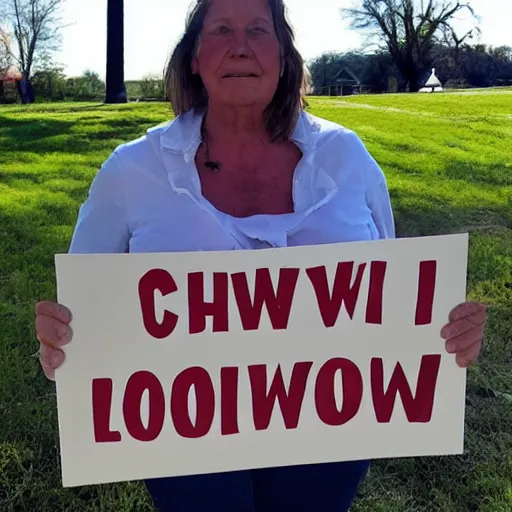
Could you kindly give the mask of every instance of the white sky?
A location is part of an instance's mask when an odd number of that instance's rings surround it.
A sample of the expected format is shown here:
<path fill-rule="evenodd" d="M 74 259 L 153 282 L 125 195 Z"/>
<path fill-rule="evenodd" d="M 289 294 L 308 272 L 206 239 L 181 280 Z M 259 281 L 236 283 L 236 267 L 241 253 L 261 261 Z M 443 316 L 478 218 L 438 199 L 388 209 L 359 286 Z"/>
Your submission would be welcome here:
<path fill-rule="evenodd" d="M 161 74 L 167 57 L 180 36 L 184 26 L 185 15 L 191 0 L 125 0 L 125 80 L 140 79 L 147 73 Z M 63 29 L 63 50 L 56 56 L 58 62 L 64 65 L 66 74 L 70 76 L 80 75 L 87 68 L 95 71 L 105 77 L 106 45 L 106 0 L 64 0 L 64 22 L 71 25 Z M 361 41 L 359 34 L 349 30 L 340 15 L 340 8 L 352 6 L 358 0 L 287 0 L 290 18 L 296 32 L 296 43 L 304 58 L 309 59 L 328 51 L 344 51 L 360 47 Z M 510 25 L 512 18 L 512 0 L 470 0 L 471 4 L 480 16 L 482 33 L 481 42 L 495 46 L 511 44 Z"/>

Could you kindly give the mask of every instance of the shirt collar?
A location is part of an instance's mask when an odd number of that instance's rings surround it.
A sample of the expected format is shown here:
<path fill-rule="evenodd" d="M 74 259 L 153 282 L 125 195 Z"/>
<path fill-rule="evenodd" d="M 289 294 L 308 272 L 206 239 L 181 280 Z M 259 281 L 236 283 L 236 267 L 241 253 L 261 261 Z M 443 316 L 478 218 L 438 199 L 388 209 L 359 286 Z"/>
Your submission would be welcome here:
<path fill-rule="evenodd" d="M 305 218 L 333 198 L 337 190 L 337 185 L 330 175 L 323 167 L 320 162 L 315 162 L 316 148 L 321 132 L 321 127 L 316 118 L 302 110 L 299 116 L 291 138 L 304 155 L 295 171 L 293 189 L 294 206 L 296 215 L 290 216 L 290 226 L 295 225 L 297 214 Z M 217 217 L 218 213 L 211 204 L 202 197 L 200 180 L 197 172 L 191 172 L 191 166 L 194 161 L 197 150 L 201 142 L 201 125 L 204 114 L 193 111 L 189 111 L 177 117 L 160 131 L 160 145 L 162 149 L 168 150 L 172 154 L 164 155 L 163 159 L 171 186 L 177 192 L 188 195 L 196 201 L 201 206 Z M 185 161 L 186 165 L 178 165 L 181 158 Z M 178 161 L 173 159 L 177 157 Z"/>
<path fill-rule="evenodd" d="M 161 132 L 160 141 L 162 147 L 169 150 L 183 153 L 187 161 L 193 158 L 201 141 L 201 126 L 204 115 L 204 112 L 192 109 L 187 112 L 177 117 Z M 316 143 L 316 136 L 320 130 L 320 126 L 303 109 L 301 111 L 292 134 L 291 140 L 296 143 L 303 153 L 309 153 Z"/>

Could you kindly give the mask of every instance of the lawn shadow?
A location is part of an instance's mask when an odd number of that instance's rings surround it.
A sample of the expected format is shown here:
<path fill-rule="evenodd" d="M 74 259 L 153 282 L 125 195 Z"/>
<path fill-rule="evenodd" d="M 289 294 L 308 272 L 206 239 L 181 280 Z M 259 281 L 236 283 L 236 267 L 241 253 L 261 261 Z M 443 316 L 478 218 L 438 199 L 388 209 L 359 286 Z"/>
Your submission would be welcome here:
<path fill-rule="evenodd" d="M 43 118 L 33 119 L 18 119 L 10 117 L 0 117 L 0 137 L 5 137 L 9 139 L 22 137 L 36 140 L 42 138 L 55 135 L 61 135 L 70 131 L 75 122 L 67 120 L 60 120 Z M 7 147 L 5 141 L 2 145 L 2 151 Z M 32 142 L 30 140 L 26 142 Z"/>
<path fill-rule="evenodd" d="M 10 171 L 0 171 L 0 181 L 3 185 L 12 186 L 17 182 L 24 181 L 31 182 L 35 184 L 43 184 L 46 180 L 46 175 L 33 172 L 18 172 L 14 173 Z"/>
<path fill-rule="evenodd" d="M 448 178 L 465 181 L 469 183 L 473 183 L 498 186 L 512 186 L 512 158 L 509 168 L 504 163 L 486 164 L 479 162 L 470 162 L 458 159 L 451 159 L 443 167 L 443 174 Z"/>
<path fill-rule="evenodd" d="M 39 154 L 60 153 L 86 154 L 109 149 L 113 150 L 115 145 L 133 140 L 145 135 L 147 129 L 158 124 L 158 120 L 148 117 L 144 118 L 135 117 L 131 118 L 106 120 L 99 123 L 96 118 L 92 124 L 95 130 L 81 132 L 76 130 L 77 125 L 83 126 L 88 124 L 86 119 L 74 121 L 65 120 L 45 119 L 35 120 L 31 119 L 19 120 L 7 118 L 0 128 L 0 136 L 6 139 L 2 144 L 2 152 L 26 152 Z"/>
<path fill-rule="evenodd" d="M 496 162 L 488 163 L 471 160 L 455 154 L 451 157 L 444 156 L 442 159 L 438 158 L 438 154 L 433 148 L 423 148 L 407 143 L 396 143 L 380 138 L 374 143 L 394 155 L 404 153 L 420 155 L 429 158 L 436 158 L 439 167 L 434 172 L 441 177 L 456 180 L 461 180 L 473 184 L 480 184 L 486 186 L 512 186 L 512 158 L 507 162 Z M 431 171 L 426 173 L 422 162 L 408 163 L 406 158 L 400 159 L 395 156 L 392 162 L 385 162 L 391 168 L 409 175 L 423 175 L 432 174 Z M 467 153 L 467 149 L 463 148 L 460 143 L 446 144 L 458 152 L 463 151 Z"/>
<path fill-rule="evenodd" d="M 429 236 L 478 231 L 501 227 L 512 229 L 512 208 L 502 205 L 484 204 L 480 206 L 472 206 L 460 207 L 433 196 L 427 197 L 423 194 L 393 189 L 390 193 L 394 212 L 397 235 L 401 237 L 412 237 Z"/>

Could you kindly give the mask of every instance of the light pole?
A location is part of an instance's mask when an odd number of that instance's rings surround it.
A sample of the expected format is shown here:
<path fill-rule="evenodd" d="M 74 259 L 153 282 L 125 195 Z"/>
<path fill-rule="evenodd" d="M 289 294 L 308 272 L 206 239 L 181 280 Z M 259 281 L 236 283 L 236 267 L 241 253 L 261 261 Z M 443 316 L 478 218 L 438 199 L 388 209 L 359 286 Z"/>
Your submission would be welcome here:
<path fill-rule="evenodd" d="M 127 103 L 127 99 L 124 81 L 124 0 L 108 0 L 107 11 L 107 53 L 106 76 L 106 93 L 105 104 Z"/>

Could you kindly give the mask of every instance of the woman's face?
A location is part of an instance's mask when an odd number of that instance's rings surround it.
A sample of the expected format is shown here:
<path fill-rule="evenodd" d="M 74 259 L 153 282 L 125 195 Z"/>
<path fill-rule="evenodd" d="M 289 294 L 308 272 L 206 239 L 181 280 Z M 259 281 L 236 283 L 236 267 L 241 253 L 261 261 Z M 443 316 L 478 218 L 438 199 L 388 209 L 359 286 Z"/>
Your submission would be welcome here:
<path fill-rule="evenodd" d="M 198 52 L 192 64 L 193 73 L 199 73 L 207 90 L 210 101 L 231 106 L 258 106 L 265 108 L 273 98 L 280 76 L 280 45 L 275 32 L 271 14 L 267 5 L 267 0 L 213 0 L 205 20 L 200 38 Z"/>

